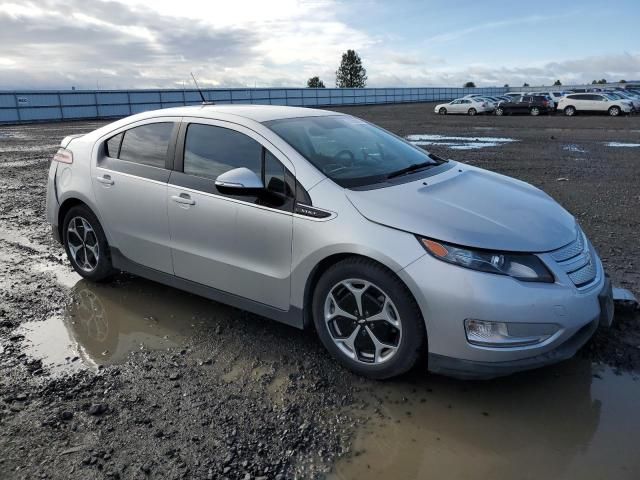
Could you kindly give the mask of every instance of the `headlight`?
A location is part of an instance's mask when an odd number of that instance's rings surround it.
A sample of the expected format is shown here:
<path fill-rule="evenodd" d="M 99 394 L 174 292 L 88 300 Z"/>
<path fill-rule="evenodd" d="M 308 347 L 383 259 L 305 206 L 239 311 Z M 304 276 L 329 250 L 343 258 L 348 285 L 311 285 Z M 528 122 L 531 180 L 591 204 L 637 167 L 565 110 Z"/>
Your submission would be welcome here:
<path fill-rule="evenodd" d="M 554 283 L 554 277 L 538 257 L 532 254 L 524 254 L 472 249 L 456 246 L 426 238 L 418 237 L 421 243 L 429 254 L 440 260 L 466 268 L 496 274 L 507 275 L 522 281 Z"/>

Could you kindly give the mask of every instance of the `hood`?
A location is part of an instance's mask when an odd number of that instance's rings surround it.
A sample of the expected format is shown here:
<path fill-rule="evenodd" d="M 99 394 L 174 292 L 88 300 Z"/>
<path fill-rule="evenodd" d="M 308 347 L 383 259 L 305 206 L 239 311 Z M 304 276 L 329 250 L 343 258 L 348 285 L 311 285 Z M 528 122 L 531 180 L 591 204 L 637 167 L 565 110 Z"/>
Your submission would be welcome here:
<path fill-rule="evenodd" d="M 371 221 L 394 228 L 463 246 L 505 251 L 528 252 L 542 252 L 557 249 L 573 241 L 576 236 L 576 222 L 572 215 L 541 190 L 517 180 L 474 167 L 457 165 L 456 167 L 438 175 L 394 186 L 364 191 L 346 190 L 348 199 L 362 215 Z"/>

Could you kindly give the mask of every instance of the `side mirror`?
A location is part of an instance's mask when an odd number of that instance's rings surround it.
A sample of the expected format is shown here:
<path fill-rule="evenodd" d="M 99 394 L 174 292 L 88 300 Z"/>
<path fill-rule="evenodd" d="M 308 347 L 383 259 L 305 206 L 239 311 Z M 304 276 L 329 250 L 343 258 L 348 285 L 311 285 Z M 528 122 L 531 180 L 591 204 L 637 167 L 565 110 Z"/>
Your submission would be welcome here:
<path fill-rule="evenodd" d="M 240 167 L 228 171 L 218 176 L 215 182 L 216 187 L 222 192 L 234 195 L 252 195 L 264 190 L 264 186 L 262 180 L 251 170 L 245 167 Z"/>

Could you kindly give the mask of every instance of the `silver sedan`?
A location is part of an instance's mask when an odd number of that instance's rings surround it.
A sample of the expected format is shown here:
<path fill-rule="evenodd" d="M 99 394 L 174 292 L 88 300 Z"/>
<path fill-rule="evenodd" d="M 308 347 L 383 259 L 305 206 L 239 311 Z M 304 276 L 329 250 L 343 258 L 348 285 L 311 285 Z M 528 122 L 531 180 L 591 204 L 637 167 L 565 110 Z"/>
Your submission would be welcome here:
<path fill-rule="evenodd" d="M 521 181 L 433 155 L 376 126 L 352 116 L 322 110 L 269 106 L 205 106 L 151 111 L 125 118 L 88 133 L 65 138 L 51 165 L 48 178 L 47 215 L 55 237 L 63 243 L 73 268 L 88 280 L 103 281 L 121 269 L 300 328 L 314 328 L 328 351 L 347 368 L 371 378 L 387 378 L 404 373 L 420 361 L 432 371 L 463 377 L 490 377 L 549 364 L 570 357 L 589 339 L 598 325 L 611 322 L 611 288 L 597 253 L 572 216 L 545 193 Z"/>
<path fill-rule="evenodd" d="M 492 111 L 495 109 L 495 105 L 486 99 L 481 97 L 466 97 L 453 100 L 448 103 L 435 105 L 434 112 L 442 115 L 453 114 L 464 114 L 472 116 L 481 113 L 487 113 Z"/>

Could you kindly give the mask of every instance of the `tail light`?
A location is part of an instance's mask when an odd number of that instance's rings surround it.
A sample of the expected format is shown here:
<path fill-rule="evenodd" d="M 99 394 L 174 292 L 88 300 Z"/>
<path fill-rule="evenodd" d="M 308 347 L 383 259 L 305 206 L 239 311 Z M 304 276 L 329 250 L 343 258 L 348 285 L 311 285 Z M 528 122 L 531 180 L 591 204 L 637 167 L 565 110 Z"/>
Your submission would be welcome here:
<path fill-rule="evenodd" d="M 69 150 L 64 148 L 59 148 L 59 149 L 55 155 L 54 154 L 53 160 L 61 163 L 72 164 L 73 162 L 73 155 L 72 151 Z"/>

